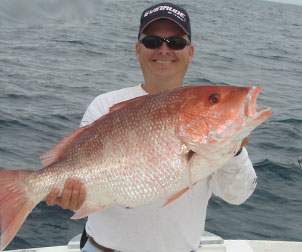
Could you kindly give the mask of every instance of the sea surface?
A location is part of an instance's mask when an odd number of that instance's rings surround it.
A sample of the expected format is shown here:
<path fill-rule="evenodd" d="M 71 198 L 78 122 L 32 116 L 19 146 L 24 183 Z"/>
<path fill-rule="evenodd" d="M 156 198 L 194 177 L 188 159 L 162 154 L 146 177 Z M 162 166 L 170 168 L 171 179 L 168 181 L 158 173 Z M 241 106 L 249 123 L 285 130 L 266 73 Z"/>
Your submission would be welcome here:
<path fill-rule="evenodd" d="M 302 154 L 302 6 L 254 0 L 195 0 L 191 1 L 173 1 L 183 5 L 190 13 L 192 25 L 192 37 L 196 50 L 195 57 L 186 77 L 186 83 L 226 83 L 240 85 L 260 85 L 263 89 L 258 102 L 273 107 L 273 117 L 254 131 L 250 137 L 248 150 L 258 176 L 258 186 L 252 197 L 241 206 L 230 205 L 217 198 L 212 198 L 208 210 L 206 229 L 228 239 L 260 239 L 302 241 L 302 169 L 299 164 Z M 136 40 L 141 10 L 158 1 L 60 0 L 0 0 L 0 166 L 8 168 L 22 167 L 29 169 L 37 169 L 41 167 L 39 156 L 50 148 L 62 137 L 77 127 L 87 106 L 97 94 L 142 83 L 142 75 L 136 60 L 134 47 Z M 34 210 L 8 248 L 13 249 L 67 244 L 71 238 L 81 232 L 85 221 L 70 221 L 71 212 L 41 203 Z"/>

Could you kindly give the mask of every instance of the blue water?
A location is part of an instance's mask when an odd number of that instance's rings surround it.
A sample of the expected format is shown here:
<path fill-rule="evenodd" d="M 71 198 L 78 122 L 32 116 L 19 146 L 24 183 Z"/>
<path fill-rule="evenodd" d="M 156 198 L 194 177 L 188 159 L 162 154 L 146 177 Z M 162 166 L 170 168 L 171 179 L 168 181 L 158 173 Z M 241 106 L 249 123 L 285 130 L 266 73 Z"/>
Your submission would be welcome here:
<path fill-rule="evenodd" d="M 142 78 L 135 56 L 134 46 L 137 36 L 140 11 L 156 1 L 144 1 L 56 0 L 41 1 L 35 0 L 0 0 L 0 166 L 4 167 L 36 169 L 40 167 L 39 157 L 63 136 L 77 127 L 87 106 L 96 95 L 108 91 L 140 83 Z M 250 1 L 236 0 L 198 0 L 186 1 L 184 5 L 191 15 L 193 39 L 196 49 L 195 59 L 186 77 L 186 83 L 215 82 L 245 85 L 258 84 L 264 89 L 258 101 L 273 108 L 274 114 L 272 118 L 253 132 L 248 149 L 258 176 L 258 184 L 255 194 L 242 206 L 231 206 L 216 198 L 211 199 L 205 228 L 228 239 L 245 239 L 302 240 L 302 170 L 297 162 L 302 153 L 302 6 L 276 3 L 257 0 Z M 24 248 L 65 244 L 70 238 L 82 231 L 84 221 L 69 221 L 71 213 L 56 207 L 48 207 L 42 202 L 29 217 L 9 248 Z"/>

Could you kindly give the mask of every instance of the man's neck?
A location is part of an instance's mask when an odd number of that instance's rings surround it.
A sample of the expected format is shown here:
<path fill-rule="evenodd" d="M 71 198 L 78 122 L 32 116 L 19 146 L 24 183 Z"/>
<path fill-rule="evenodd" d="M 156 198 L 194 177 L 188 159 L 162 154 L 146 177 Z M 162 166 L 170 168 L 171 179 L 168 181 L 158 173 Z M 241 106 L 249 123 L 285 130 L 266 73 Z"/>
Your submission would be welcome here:
<path fill-rule="evenodd" d="M 146 92 L 150 94 L 154 94 L 165 91 L 174 89 L 183 85 L 183 82 L 181 81 L 170 80 L 168 81 L 159 80 L 155 81 L 149 81 L 145 80 L 145 81 L 142 85 L 142 87 Z"/>

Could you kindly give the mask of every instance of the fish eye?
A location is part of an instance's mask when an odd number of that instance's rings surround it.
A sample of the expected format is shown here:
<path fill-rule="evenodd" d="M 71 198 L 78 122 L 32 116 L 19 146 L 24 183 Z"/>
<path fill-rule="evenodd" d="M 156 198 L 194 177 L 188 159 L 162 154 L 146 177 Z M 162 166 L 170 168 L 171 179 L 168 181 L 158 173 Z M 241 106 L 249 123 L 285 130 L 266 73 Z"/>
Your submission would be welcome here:
<path fill-rule="evenodd" d="M 220 95 L 218 93 L 214 93 L 209 96 L 209 100 L 210 104 L 215 104 L 219 102 L 220 100 Z"/>

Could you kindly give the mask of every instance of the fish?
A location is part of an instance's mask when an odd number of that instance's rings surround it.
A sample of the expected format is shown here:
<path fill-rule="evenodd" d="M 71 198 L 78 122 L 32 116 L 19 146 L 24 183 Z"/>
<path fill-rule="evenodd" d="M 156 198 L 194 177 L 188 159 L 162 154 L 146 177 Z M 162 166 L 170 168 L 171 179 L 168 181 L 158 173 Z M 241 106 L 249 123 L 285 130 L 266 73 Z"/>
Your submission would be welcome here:
<path fill-rule="evenodd" d="M 0 249 L 2 250 L 11 242 L 33 208 L 54 188 L 58 188 L 62 191 L 65 181 L 69 178 L 76 178 L 85 185 L 87 193 L 84 203 L 74 214 L 71 219 L 79 219 L 85 217 L 94 212 L 117 205 L 127 208 L 133 208 L 147 204 L 159 199 L 163 199 L 164 203 L 162 207 L 171 204 L 194 186 L 197 182 L 215 172 L 233 157 L 240 148 L 243 140 L 259 125 L 268 119 L 272 114 L 271 108 L 257 106 L 257 96 L 262 90 L 259 86 L 242 87 L 231 85 L 193 85 L 182 87 L 169 91 L 141 96 L 112 106 L 109 112 L 91 124 L 77 129 L 62 139 L 49 151 L 41 156 L 42 168 L 38 170 L 22 169 L 0 169 L 0 224 L 1 232 Z"/>

